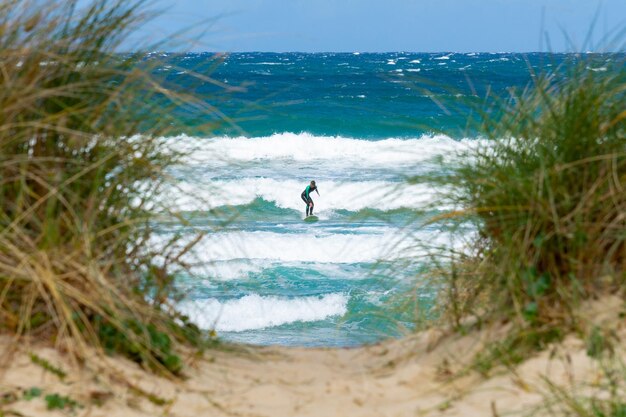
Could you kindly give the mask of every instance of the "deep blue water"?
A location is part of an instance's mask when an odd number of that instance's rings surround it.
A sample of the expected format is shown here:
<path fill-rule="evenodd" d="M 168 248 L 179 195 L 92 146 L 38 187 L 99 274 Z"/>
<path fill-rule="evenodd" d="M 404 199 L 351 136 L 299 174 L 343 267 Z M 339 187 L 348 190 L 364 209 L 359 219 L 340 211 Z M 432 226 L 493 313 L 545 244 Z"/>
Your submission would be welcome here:
<path fill-rule="evenodd" d="M 438 288 L 423 275 L 428 266 L 420 244 L 448 244 L 446 233 L 433 227 L 417 230 L 403 227 L 418 217 L 420 210 L 432 203 L 436 190 L 427 183 L 406 185 L 406 175 L 441 172 L 453 166 L 456 152 L 478 143 L 475 110 L 487 94 L 505 96 L 509 88 L 522 89 L 532 81 L 532 73 L 558 68 L 567 74 L 566 55 L 536 54 L 424 54 L 406 53 L 362 54 L 242 53 L 219 57 L 209 54 L 154 54 L 149 60 L 160 63 L 155 73 L 172 89 L 194 93 L 219 110 L 212 116 L 184 106 L 175 109 L 174 146 L 193 150 L 187 161 L 170 172 L 178 187 L 164 193 L 163 199 L 174 203 L 187 215 L 188 226 L 161 225 L 160 232 L 164 239 L 177 232 L 189 236 L 200 230 L 208 234 L 188 257 L 192 270 L 179 274 L 179 282 L 188 292 L 190 301 L 182 306 L 203 328 L 214 328 L 225 339 L 264 344 L 350 346 L 396 336 L 412 328 L 417 306 L 427 318 Z M 317 180 L 320 196 L 313 194 L 320 222 L 303 223 L 304 205 L 299 195 L 311 179 Z M 589 63 L 590 69 L 601 71 L 621 56 L 602 56 Z M 211 121 L 219 121 L 211 134 L 201 133 L 200 127 Z"/>
<path fill-rule="evenodd" d="M 212 96 L 208 101 L 236 122 L 236 126 L 225 124 L 215 133 L 231 136 L 243 134 L 252 138 L 286 132 L 307 132 L 311 134 L 376 139 L 392 137 L 413 138 L 423 134 L 444 133 L 455 138 L 467 137 L 468 110 L 484 98 L 487 92 L 504 97 L 510 87 L 523 88 L 531 82 L 531 73 L 553 70 L 574 59 L 573 55 L 564 54 L 446 53 L 337 53 L 315 54 L 293 53 L 280 54 L 266 53 L 242 53 L 219 57 L 209 53 L 157 56 L 164 64 L 159 71 L 169 85 L 191 89 L 195 94 Z M 184 131 L 193 131 L 193 126 L 206 123 L 206 116 L 197 117 L 187 109 L 180 109 L 178 116 Z M 198 73 L 238 90 L 231 91 L 193 77 Z M 602 67 L 607 59 L 617 61 L 621 55 L 591 57 L 599 62 L 597 67 Z"/>

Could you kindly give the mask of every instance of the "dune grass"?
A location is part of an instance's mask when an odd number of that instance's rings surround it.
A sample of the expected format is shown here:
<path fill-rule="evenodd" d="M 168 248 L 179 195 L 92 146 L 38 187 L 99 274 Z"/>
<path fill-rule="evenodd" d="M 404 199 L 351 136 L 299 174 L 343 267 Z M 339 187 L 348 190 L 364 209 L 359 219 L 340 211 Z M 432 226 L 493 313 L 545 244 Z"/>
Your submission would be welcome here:
<path fill-rule="evenodd" d="M 611 360 L 604 360 L 601 366 L 601 376 L 598 382 L 592 385 L 567 389 L 546 380 L 548 391 L 545 402 L 540 408 L 552 416 L 601 417 L 626 417 L 626 367 L 616 359 Z"/>
<path fill-rule="evenodd" d="M 184 103 L 199 113 L 211 111 L 209 104 L 186 93 L 169 90 L 149 74 L 153 65 L 145 53 L 120 54 L 124 39 L 146 19 L 143 1 L 112 0 L 31 2 L 27 0 L 5 0 L 0 5 L 0 329 L 19 338 L 48 340 L 80 357 L 87 346 L 118 352 L 152 368 L 177 373 L 182 369 L 176 346 L 179 342 L 201 344 L 204 335 L 174 310 L 177 295 L 170 272 L 188 246 L 168 245 L 158 264 L 148 248 L 155 212 L 169 211 L 156 197 L 167 180 L 166 170 L 182 156 L 165 145 L 163 138 L 171 127 L 171 110 Z M 146 115 L 150 115 L 151 125 L 146 128 Z"/>
<path fill-rule="evenodd" d="M 551 73 L 533 74 L 533 83 L 522 91 L 512 91 L 507 99 L 489 97 L 487 106 L 480 109 L 483 140 L 468 148 L 448 175 L 426 179 L 440 185 L 441 195 L 435 206 L 452 205 L 455 209 L 432 218 L 428 224 L 438 224 L 447 231 L 461 226 L 465 241 L 453 249 L 431 248 L 435 268 L 429 274 L 441 284 L 437 314 L 455 328 L 463 330 L 469 325 L 508 324 L 510 331 L 504 339 L 492 345 L 476 357 L 474 368 L 485 375 L 495 365 L 513 366 L 536 351 L 572 332 L 584 335 L 589 328 L 580 315 L 581 302 L 608 294 L 626 295 L 626 89 L 626 75 L 623 58 L 617 55 L 608 63 L 605 56 L 575 56 Z M 473 230 L 467 239 L 469 224 Z"/>

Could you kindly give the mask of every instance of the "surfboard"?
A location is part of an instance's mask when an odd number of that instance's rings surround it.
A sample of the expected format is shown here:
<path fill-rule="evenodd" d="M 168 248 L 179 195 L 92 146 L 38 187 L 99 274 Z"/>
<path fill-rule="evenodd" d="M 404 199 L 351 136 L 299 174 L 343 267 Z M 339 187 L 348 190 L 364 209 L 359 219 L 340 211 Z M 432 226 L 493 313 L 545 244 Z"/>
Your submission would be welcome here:
<path fill-rule="evenodd" d="M 304 219 L 305 222 L 313 223 L 311 222 L 316 222 L 320 219 L 318 217 L 314 215 L 311 215 L 306 217 Z"/>

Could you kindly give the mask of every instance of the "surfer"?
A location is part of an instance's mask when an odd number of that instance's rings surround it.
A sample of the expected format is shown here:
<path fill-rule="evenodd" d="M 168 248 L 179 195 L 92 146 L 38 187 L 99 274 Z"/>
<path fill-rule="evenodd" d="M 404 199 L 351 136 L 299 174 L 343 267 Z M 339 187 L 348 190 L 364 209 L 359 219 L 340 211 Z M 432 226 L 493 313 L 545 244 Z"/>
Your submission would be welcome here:
<path fill-rule="evenodd" d="M 311 181 L 309 185 L 304 190 L 301 195 L 302 200 L 306 203 L 306 216 L 313 215 L 314 202 L 310 196 L 311 192 L 315 191 L 319 197 L 319 192 L 316 185 L 315 181 Z"/>

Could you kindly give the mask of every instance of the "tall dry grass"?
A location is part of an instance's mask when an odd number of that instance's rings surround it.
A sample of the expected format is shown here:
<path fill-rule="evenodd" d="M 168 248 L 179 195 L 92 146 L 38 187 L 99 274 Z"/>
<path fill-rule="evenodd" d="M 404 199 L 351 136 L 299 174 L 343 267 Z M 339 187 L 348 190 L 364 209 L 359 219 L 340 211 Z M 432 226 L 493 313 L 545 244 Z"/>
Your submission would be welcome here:
<path fill-rule="evenodd" d="M 200 342 L 201 333 L 174 310 L 172 301 L 177 297 L 170 270 L 189 247 L 178 248 L 159 254 L 166 261 L 157 265 L 148 247 L 155 212 L 168 207 L 157 207 L 157 197 L 166 180 L 166 170 L 182 156 L 166 147 L 162 138 L 169 131 L 171 110 L 184 103 L 197 112 L 210 111 L 210 105 L 184 92 L 168 90 L 150 75 L 151 63 L 143 53 L 119 54 L 124 41 L 146 18 L 143 1 L 95 0 L 90 2 L 6 0 L 0 4 L 0 331 L 22 338 L 27 337 L 52 341 L 80 355 L 88 345 L 120 352 L 141 363 L 175 372 L 180 371 L 180 359 L 174 346 L 179 342 Z M 150 116 L 151 125 L 146 127 L 146 117 Z"/>

